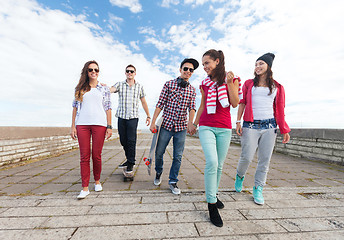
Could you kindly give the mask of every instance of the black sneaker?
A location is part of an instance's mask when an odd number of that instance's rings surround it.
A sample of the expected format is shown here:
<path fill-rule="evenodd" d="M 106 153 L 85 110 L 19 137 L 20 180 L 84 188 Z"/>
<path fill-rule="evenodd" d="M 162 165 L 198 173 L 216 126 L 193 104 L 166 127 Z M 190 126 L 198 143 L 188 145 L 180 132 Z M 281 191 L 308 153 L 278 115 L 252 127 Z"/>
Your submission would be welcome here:
<path fill-rule="evenodd" d="M 124 168 L 128 166 L 128 162 L 126 160 L 125 162 L 119 165 L 118 168 Z"/>
<path fill-rule="evenodd" d="M 135 165 L 128 163 L 127 165 L 126 172 L 128 173 L 132 173 L 133 171 L 133 166 Z"/>
<path fill-rule="evenodd" d="M 159 185 L 161 184 L 161 177 L 162 173 L 156 173 L 156 176 L 154 181 L 154 185 L 158 186 Z"/>

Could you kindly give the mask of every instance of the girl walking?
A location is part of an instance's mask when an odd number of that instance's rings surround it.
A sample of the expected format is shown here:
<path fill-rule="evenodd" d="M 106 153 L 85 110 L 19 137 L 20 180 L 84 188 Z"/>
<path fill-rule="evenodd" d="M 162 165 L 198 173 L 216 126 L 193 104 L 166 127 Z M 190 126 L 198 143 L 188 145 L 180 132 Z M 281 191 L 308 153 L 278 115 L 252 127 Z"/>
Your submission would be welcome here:
<path fill-rule="evenodd" d="M 237 168 L 237 172 L 235 184 L 235 188 L 237 192 L 241 192 L 245 175 L 249 165 L 253 158 L 258 147 L 258 163 L 255 175 L 255 181 L 253 189 L 253 196 L 255 204 L 264 205 L 264 200 L 262 192 L 265 185 L 271 157 L 275 143 L 277 132 L 277 124 L 283 137 L 283 143 L 287 143 L 290 138 L 289 134 L 290 130 L 285 120 L 284 110 L 285 104 L 285 94 L 283 86 L 273 79 L 273 73 L 271 69 L 275 55 L 271 53 L 266 53 L 257 59 L 255 65 L 254 79 L 247 80 L 243 86 L 243 98 L 240 102 L 237 115 L 236 130 L 237 134 L 241 137 L 241 141 L 242 153 Z M 243 125 L 241 128 L 241 118 L 244 112 Z"/>
<path fill-rule="evenodd" d="M 93 172 L 95 183 L 94 187 L 95 191 L 102 191 L 102 187 L 100 181 L 101 169 L 102 165 L 101 158 L 101 154 L 105 138 L 110 138 L 112 134 L 111 117 L 111 108 L 110 91 L 108 87 L 100 85 L 97 79 L 99 74 L 99 67 L 97 61 L 88 61 L 85 64 L 81 72 L 81 76 L 78 84 L 75 89 L 75 98 L 73 102 L 73 107 L 71 133 L 71 137 L 74 139 L 78 139 L 80 152 L 80 164 L 82 183 L 83 188 L 77 198 L 82 199 L 89 195 L 90 165 L 90 156 L 92 153 Z M 92 139 L 92 151 L 91 148 L 91 137 Z"/>
<path fill-rule="evenodd" d="M 222 51 L 211 49 L 204 53 L 202 60 L 203 67 L 208 76 L 201 84 L 200 89 L 202 96 L 201 102 L 194 124 L 195 128 L 199 123 L 199 137 L 206 160 L 206 164 L 204 173 L 206 198 L 208 203 L 208 208 L 211 222 L 216 226 L 221 227 L 224 225 L 218 210 L 225 206 L 217 197 L 217 193 L 222 173 L 223 164 L 227 154 L 230 143 L 232 127 L 231 123 L 230 104 L 235 108 L 239 102 L 239 96 L 238 94 L 240 78 L 234 78 L 234 74 L 231 72 L 226 73 L 225 68 L 224 56 Z"/>

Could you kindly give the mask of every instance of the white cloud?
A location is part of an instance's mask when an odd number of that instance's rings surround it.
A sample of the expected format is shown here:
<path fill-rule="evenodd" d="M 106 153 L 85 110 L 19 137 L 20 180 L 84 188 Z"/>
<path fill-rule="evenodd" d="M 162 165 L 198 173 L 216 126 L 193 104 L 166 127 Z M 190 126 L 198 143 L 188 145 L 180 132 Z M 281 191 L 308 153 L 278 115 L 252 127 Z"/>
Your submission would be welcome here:
<path fill-rule="evenodd" d="M 163 0 L 161 4 L 162 7 L 166 7 L 167 8 L 171 7 L 171 5 L 177 5 L 181 2 L 178 0 Z"/>
<path fill-rule="evenodd" d="M 122 18 L 116 16 L 111 13 L 109 13 L 109 21 L 108 19 L 110 29 L 114 30 L 116 32 L 121 32 L 120 24 L 124 21 Z"/>
<path fill-rule="evenodd" d="M 33 1 L 24 0 L 16 1 L 3 1 L 0 10 L 0 27 L 1 31 L 0 40 L 0 50 L 1 54 L 0 65 L 5 66 L 2 71 L 2 86 L 0 90 L 0 126 L 70 126 L 74 89 L 80 76 L 81 69 L 86 61 L 94 59 L 99 63 L 101 69 L 99 80 L 109 85 L 125 79 L 124 69 L 127 64 L 132 63 L 137 67 L 137 81 L 141 82 L 146 90 L 157 89 L 146 96 L 149 105 L 153 107 L 164 82 L 171 77 L 162 73 L 140 54 L 134 54 L 128 50 L 128 46 L 115 41 L 98 26 L 86 21 L 84 16 L 75 16 L 56 10 L 44 9 Z M 117 107 L 117 96 L 113 94 L 113 112 Z M 150 111 L 154 111 L 154 107 Z"/>
<path fill-rule="evenodd" d="M 137 51 L 141 50 L 140 49 L 139 44 L 138 46 L 139 41 L 130 41 L 129 43 L 132 48 Z"/>
<path fill-rule="evenodd" d="M 307 0 L 301 2 L 296 0 L 286 1 L 275 1 L 265 0 L 259 1 L 247 0 L 245 1 L 228 1 L 220 6 L 215 4 L 211 5 L 209 15 L 204 19 L 199 19 L 196 25 L 186 21 L 171 27 L 165 36 L 161 35 L 156 35 L 157 42 L 150 41 L 150 43 L 169 43 L 165 49 L 163 45 L 156 46 L 161 52 L 175 50 L 184 56 L 195 56 L 199 61 L 206 50 L 212 48 L 224 50 L 226 60 L 226 68 L 232 70 L 245 80 L 253 76 L 254 62 L 261 55 L 267 52 L 274 52 L 276 56 L 273 68 L 275 78 L 283 84 L 286 90 L 286 117 L 292 127 L 311 126 L 344 127 L 344 112 L 334 110 L 344 105 L 344 98 L 340 98 L 344 83 L 341 71 L 344 61 L 344 35 L 342 31 L 344 27 L 344 16 L 341 12 L 344 7 L 344 2 L 338 1 Z M 196 70 L 192 81 L 196 85 L 204 74 Z M 206 1 L 185 0 L 183 4 L 204 4 Z"/>
<path fill-rule="evenodd" d="M 129 8 L 130 11 L 134 13 L 137 13 L 142 11 L 142 6 L 139 1 L 140 0 L 110 0 L 110 3 L 115 6 L 121 7 L 122 8 L 126 7 Z"/>

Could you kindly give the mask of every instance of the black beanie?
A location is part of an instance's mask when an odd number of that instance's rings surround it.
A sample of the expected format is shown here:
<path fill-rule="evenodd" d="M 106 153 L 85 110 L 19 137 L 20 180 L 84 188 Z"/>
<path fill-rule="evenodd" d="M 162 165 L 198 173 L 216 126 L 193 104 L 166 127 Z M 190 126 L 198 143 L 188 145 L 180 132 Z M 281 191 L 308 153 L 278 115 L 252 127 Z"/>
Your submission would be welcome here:
<path fill-rule="evenodd" d="M 273 61 L 275 57 L 276 56 L 272 53 L 267 53 L 263 55 L 256 60 L 256 61 L 261 60 L 267 63 L 270 67 L 271 69 Z"/>

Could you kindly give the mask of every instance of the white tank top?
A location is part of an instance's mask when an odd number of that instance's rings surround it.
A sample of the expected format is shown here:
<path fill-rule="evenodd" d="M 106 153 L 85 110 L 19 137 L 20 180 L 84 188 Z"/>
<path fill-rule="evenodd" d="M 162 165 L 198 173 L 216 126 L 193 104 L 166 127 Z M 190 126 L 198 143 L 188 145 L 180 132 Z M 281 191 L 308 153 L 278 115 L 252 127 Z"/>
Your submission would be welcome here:
<path fill-rule="evenodd" d="M 271 95 L 269 95 L 269 91 L 270 92 L 268 87 L 252 87 L 252 104 L 253 116 L 254 120 L 261 120 L 274 118 L 273 107 L 273 105 L 274 99 L 276 95 L 276 88 L 274 88 Z"/>
<path fill-rule="evenodd" d="M 94 125 L 107 126 L 107 122 L 106 113 L 103 106 L 103 96 L 101 91 L 100 91 L 96 88 L 91 88 L 91 90 L 90 91 L 85 93 L 83 97 L 83 101 L 81 103 L 80 111 L 77 117 L 76 121 L 76 125 Z"/>

